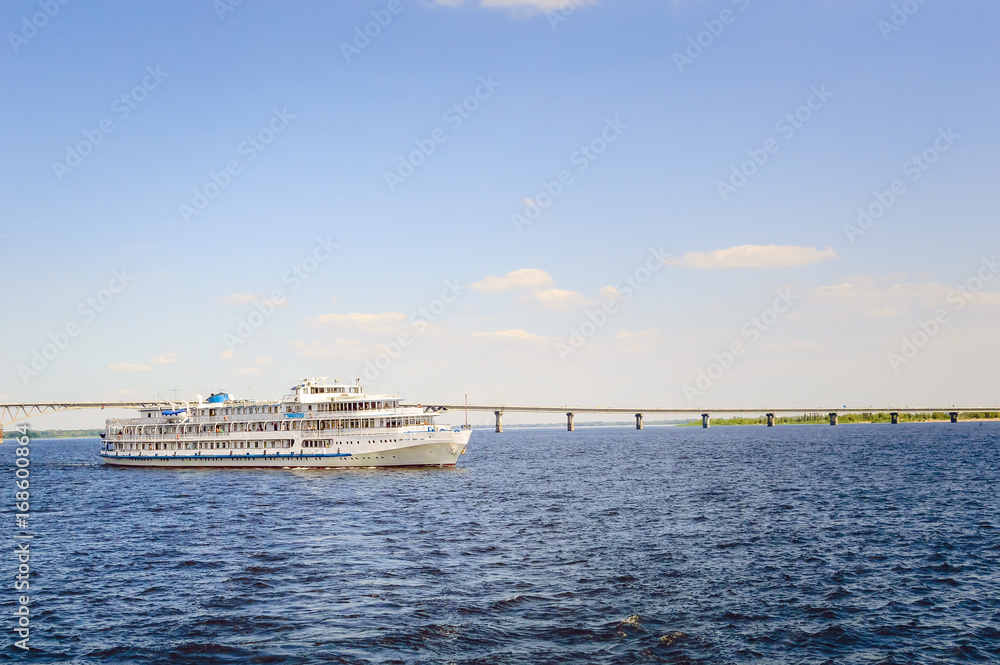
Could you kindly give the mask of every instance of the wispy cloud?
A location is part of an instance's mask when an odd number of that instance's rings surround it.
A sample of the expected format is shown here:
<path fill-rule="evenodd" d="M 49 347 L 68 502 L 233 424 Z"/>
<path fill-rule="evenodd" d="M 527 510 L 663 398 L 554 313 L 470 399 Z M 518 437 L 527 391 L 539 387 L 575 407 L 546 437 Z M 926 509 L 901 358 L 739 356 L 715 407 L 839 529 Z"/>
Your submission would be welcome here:
<path fill-rule="evenodd" d="M 622 353 L 635 354 L 648 353 L 660 345 L 661 339 L 660 333 L 654 329 L 648 329 L 637 332 L 623 330 L 615 334 L 621 345 L 620 349 Z"/>
<path fill-rule="evenodd" d="M 169 354 L 165 355 L 161 355 L 156 358 L 152 361 L 152 364 L 159 365 L 166 365 L 174 363 L 176 359 L 176 354 Z"/>
<path fill-rule="evenodd" d="M 519 299 L 517 303 L 533 303 L 549 309 L 565 309 L 570 307 L 583 305 L 586 301 L 585 297 L 579 292 L 555 288 L 549 289 L 536 289 Z"/>
<path fill-rule="evenodd" d="M 287 299 L 283 297 L 273 299 L 268 297 L 260 297 L 251 293 L 239 292 L 217 298 L 219 303 L 231 305 L 245 305 L 260 302 L 266 300 L 277 306 L 281 306 L 285 304 Z"/>
<path fill-rule="evenodd" d="M 223 304 L 238 305 L 250 304 L 256 301 L 256 297 L 250 293 L 244 293 L 240 292 L 220 297 L 218 301 Z"/>
<path fill-rule="evenodd" d="M 822 251 L 809 247 L 773 245 L 741 245 L 705 253 L 689 253 L 678 259 L 669 260 L 669 264 L 699 269 L 740 268 L 773 268 L 799 266 L 828 260 L 836 257 L 837 253 L 831 246 Z"/>
<path fill-rule="evenodd" d="M 483 332 L 472 333 L 474 338 L 488 341 L 499 342 L 527 342 L 548 341 L 550 338 L 528 332 L 522 329 L 511 329 L 487 333 Z"/>
<path fill-rule="evenodd" d="M 330 326 L 335 328 L 346 329 L 376 334 L 389 334 L 399 330 L 406 320 L 406 315 L 398 312 L 368 313 L 356 313 L 347 314 L 337 313 L 326 314 L 312 319 L 312 324 L 318 326 Z"/>
<path fill-rule="evenodd" d="M 470 285 L 474 290 L 490 294 L 495 294 L 514 289 L 521 288 L 543 287 L 552 284 L 552 277 L 545 270 L 530 268 L 526 268 L 509 272 L 502 277 L 491 275 L 484 277 L 482 281 L 477 282 Z"/>
<path fill-rule="evenodd" d="M 866 275 L 856 275 L 841 283 L 817 287 L 815 296 L 833 307 L 827 307 L 825 316 L 842 316 L 849 312 L 875 318 L 902 316 L 909 317 L 932 308 L 945 306 L 950 307 L 959 301 L 972 307 L 1000 307 L 1000 292 L 984 291 L 961 296 L 955 287 L 936 282 L 907 280 L 905 274 L 874 278 Z"/>
<path fill-rule="evenodd" d="M 370 347 L 357 340 L 344 338 L 335 338 L 328 340 L 315 340 L 308 342 L 300 340 L 293 342 L 293 346 L 296 350 L 299 356 L 309 358 L 321 358 L 355 356 L 365 353 Z"/>

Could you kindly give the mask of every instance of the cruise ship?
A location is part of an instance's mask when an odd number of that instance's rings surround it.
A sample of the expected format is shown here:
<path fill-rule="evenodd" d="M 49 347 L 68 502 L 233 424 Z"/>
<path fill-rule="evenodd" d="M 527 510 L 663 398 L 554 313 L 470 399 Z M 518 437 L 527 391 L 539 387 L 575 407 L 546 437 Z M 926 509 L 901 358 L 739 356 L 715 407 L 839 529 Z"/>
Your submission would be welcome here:
<path fill-rule="evenodd" d="M 222 391 L 205 400 L 199 395 L 193 404 L 182 401 L 167 409 L 142 409 L 138 418 L 107 420 L 100 453 L 103 463 L 119 466 L 166 467 L 326 467 L 353 468 L 425 466 L 455 466 L 460 455 L 465 453 L 471 434 L 471 428 L 437 426 L 435 416 L 394 396 L 365 393 L 362 386 L 329 382 L 324 378 L 303 379 L 281 401 L 261 401 L 238 399 Z"/>

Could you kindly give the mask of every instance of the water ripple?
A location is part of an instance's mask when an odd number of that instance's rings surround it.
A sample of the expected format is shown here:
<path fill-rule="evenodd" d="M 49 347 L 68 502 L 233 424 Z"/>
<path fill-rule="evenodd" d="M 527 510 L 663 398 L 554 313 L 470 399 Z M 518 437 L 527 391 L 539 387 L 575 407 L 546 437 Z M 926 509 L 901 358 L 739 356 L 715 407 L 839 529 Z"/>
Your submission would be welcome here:
<path fill-rule="evenodd" d="M 439 470 L 118 470 L 95 464 L 97 441 L 38 441 L 32 452 L 32 653 L 0 655 L 36 663 L 629 663 L 893 663 L 1000 662 L 999 424 L 818 427 L 602 429 L 477 432 L 459 468 Z M 4 505 L 13 505 L 12 449 L 5 445 L 0 451 L 6 474 Z M 0 598 L 9 617 L 16 599 L 11 591 Z"/>

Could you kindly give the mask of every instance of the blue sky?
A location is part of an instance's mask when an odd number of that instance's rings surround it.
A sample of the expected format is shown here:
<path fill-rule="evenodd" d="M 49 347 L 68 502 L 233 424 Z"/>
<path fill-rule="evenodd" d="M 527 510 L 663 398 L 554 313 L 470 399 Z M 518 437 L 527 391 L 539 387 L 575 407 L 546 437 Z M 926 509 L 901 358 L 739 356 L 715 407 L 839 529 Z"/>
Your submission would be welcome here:
<path fill-rule="evenodd" d="M 372 388 L 399 392 L 414 401 L 476 402 L 669 406 L 995 404 L 1000 287 L 993 258 L 1000 251 L 995 202 L 998 8 L 990 2 L 666 2 L 523 0 L 424 2 L 156 2 L 129 4 L 7 2 L 0 12 L 7 43 L 0 58 L 3 87 L 0 240 L 7 308 L 0 390 L 2 401 L 135 399 L 206 394 L 221 387 L 241 396 L 280 397 L 298 376 L 363 377 Z M 38 420 L 38 426 L 98 425 L 105 414 L 79 413 Z M 858 208 L 878 213 L 860 227 Z"/>

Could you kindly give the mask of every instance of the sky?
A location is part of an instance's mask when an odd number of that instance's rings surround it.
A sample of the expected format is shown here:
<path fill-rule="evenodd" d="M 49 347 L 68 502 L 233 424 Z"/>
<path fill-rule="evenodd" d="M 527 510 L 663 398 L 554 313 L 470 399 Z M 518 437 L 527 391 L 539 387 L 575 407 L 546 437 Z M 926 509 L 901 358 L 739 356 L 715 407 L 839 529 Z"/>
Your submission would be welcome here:
<path fill-rule="evenodd" d="M 6 316 L 0 372 L 0 402 L 190 399 L 223 389 L 239 397 L 278 399 L 302 376 L 338 378 L 427 403 L 657 407 L 999 406 L 1000 241 L 995 201 L 1000 7 L 996 3 L 868 0 L 765 3 L 758 0 L 380 0 L 372 2 L 169 1 L 130 3 L 15 0 L 0 7 L 6 45 L 1 48 L 0 241 Z M 31 419 L 34 427 L 100 427 L 109 412 L 81 411 Z M 507 415 L 504 422 L 539 422 L 539 415 Z"/>

